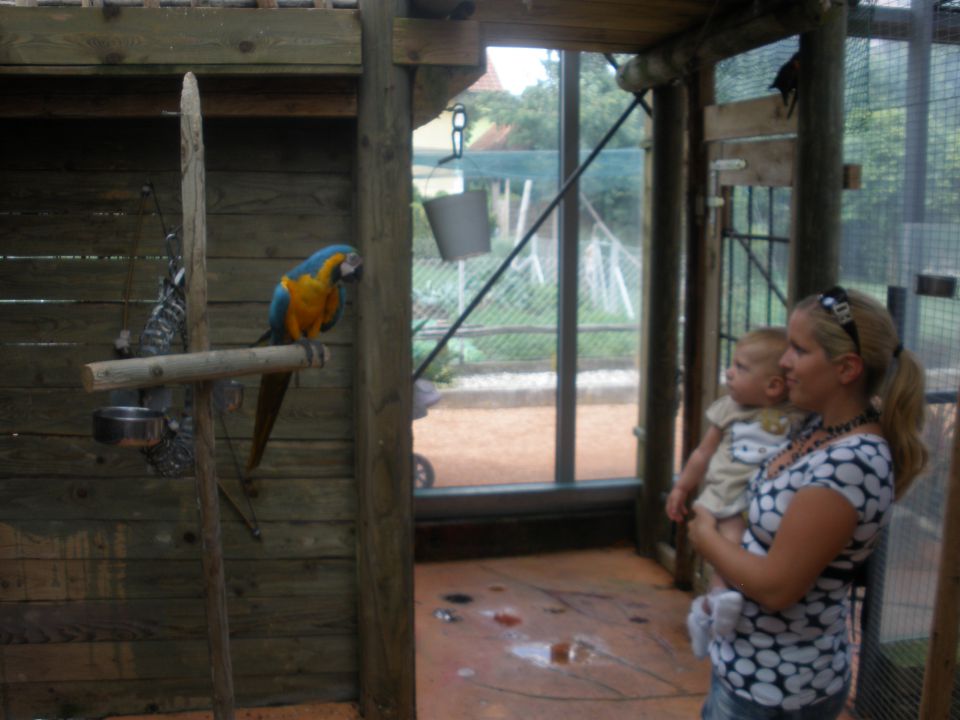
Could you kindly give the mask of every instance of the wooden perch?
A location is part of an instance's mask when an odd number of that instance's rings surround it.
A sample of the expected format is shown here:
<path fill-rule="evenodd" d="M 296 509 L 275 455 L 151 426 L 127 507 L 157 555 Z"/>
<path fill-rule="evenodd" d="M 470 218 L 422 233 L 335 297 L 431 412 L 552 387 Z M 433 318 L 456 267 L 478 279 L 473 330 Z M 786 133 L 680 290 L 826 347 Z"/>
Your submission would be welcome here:
<path fill-rule="evenodd" d="M 657 46 L 625 63 L 617 72 L 617 83 L 625 91 L 636 92 L 672 81 L 703 65 L 708 65 L 790 36 L 817 28 L 843 9 L 843 0 L 780 0 L 776 2 L 749 3 L 744 10 L 709 20 L 702 26 Z M 777 71 L 774 66 L 771 70 L 771 80 Z"/>
<path fill-rule="evenodd" d="M 323 367 L 329 357 L 327 349 L 322 344 L 312 344 L 313 352 L 312 359 L 307 357 L 306 347 L 296 343 L 290 345 L 197 352 L 182 354 L 97 362 L 86 364 L 82 370 L 82 381 L 85 389 L 89 392 L 129 388 L 136 388 L 175 383 L 190 383 L 245 375 L 292 371 L 314 367 Z"/>

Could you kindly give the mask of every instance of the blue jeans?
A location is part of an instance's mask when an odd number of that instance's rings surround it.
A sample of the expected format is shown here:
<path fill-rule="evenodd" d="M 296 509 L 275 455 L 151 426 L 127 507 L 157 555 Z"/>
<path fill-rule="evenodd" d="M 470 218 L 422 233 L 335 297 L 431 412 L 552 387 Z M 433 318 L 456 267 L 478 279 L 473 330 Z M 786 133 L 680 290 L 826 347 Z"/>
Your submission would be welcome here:
<path fill-rule="evenodd" d="M 710 690 L 701 712 L 701 720 L 834 720 L 839 717 L 844 708 L 850 686 L 830 698 L 814 705 L 791 711 L 763 706 L 745 699 L 733 693 L 714 673 L 711 678 Z"/>

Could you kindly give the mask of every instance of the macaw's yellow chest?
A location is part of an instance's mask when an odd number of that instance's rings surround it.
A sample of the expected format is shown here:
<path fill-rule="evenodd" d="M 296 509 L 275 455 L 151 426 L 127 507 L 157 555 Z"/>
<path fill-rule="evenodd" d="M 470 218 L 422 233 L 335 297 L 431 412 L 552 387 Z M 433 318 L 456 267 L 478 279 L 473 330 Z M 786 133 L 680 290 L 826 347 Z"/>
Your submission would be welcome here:
<path fill-rule="evenodd" d="M 290 302 L 287 312 L 287 324 L 289 328 L 292 320 L 301 332 L 315 336 L 320 326 L 334 317 L 338 303 L 338 290 L 314 276 L 303 275 L 295 280 L 285 277 L 281 281 L 290 294 Z"/>

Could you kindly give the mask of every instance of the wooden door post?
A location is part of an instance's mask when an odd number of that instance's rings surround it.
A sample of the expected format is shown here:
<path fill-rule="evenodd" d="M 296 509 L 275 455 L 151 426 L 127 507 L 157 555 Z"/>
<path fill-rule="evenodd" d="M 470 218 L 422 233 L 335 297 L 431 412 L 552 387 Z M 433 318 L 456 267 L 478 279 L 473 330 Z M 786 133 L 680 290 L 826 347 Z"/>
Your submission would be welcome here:
<path fill-rule="evenodd" d="M 204 379 L 193 386 L 193 406 L 195 470 L 201 522 L 202 558 L 210 661 L 213 685 L 213 708 L 215 720 L 232 720 L 234 716 L 234 693 L 231 662 L 218 496 L 215 461 L 213 399 L 213 381 Z M 183 251 L 187 288 L 187 332 L 190 352 L 206 352 L 210 347 L 207 318 L 205 184 L 204 153 L 199 93 L 195 76 L 189 72 L 184 76 L 181 100 L 181 159 L 183 219 Z"/>
<path fill-rule="evenodd" d="M 680 262 L 682 243 L 685 89 L 679 85 L 655 87 L 653 110 L 653 197 L 651 266 L 651 281 L 648 294 L 650 324 L 647 372 L 644 379 L 646 396 L 645 454 L 643 484 L 637 512 L 637 543 L 639 553 L 652 557 L 656 554 L 658 540 L 663 536 L 666 525 L 663 495 L 671 489 L 674 451 L 674 421 L 678 395 L 678 366 L 680 283 Z"/>
<path fill-rule="evenodd" d="M 411 315 L 412 221 L 410 209 L 412 194 L 412 84 L 409 69 L 393 64 L 392 40 L 394 18 L 406 15 L 407 3 L 401 0 L 361 0 L 363 73 L 358 83 L 356 217 L 358 247 L 364 259 L 364 281 L 357 290 L 358 320 L 356 348 L 356 476 L 358 496 L 357 536 L 360 693 L 361 712 L 366 720 L 413 720 L 415 713 L 414 635 L 413 630 L 412 395 Z"/>

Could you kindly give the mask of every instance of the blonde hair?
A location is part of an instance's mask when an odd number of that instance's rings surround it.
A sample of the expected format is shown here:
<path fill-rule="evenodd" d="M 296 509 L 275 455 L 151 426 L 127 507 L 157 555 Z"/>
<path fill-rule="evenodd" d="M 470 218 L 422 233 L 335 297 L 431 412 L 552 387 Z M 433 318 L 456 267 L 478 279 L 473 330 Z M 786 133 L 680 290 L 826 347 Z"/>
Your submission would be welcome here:
<path fill-rule="evenodd" d="M 786 328 L 772 326 L 756 328 L 742 335 L 736 342 L 737 348 L 748 349 L 754 359 L 760 364 L 768 368 L 773 374 L 782 375 L 783 371 L 778 363 L 788 346 Z"/>
<path fill-rule="evenodd" d="M 892 318 L 883 305 L 870 296 L 854 290 L 847 290 L 848 301 L 857 331 L 864 368 L 866 402 L 872 404 L 873 398 L 879 398 L 880 426 L 892 453 L 895 479 L 895 497 L 901 497 L 925 466 L 928 454 L 921 437 L 925 416 L 924 371 L 917 357 L 900 344 Z M 807 313 L 812 322 L 814 336 L 831 360 L 849 352 L 858 354 L 854 342 L 837 320 L 820 305 L 818 296 L 813 295 L 801 300 L 794 308 Z"/>

